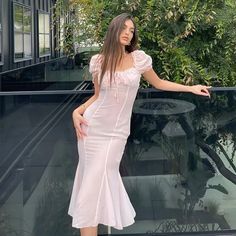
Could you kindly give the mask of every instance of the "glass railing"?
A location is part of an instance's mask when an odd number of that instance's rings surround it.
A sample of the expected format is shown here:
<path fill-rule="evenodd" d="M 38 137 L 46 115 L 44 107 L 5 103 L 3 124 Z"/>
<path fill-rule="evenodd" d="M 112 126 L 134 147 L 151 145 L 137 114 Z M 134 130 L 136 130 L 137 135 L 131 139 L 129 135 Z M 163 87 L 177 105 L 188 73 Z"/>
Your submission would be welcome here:
<path fill-rule="evenodd" d="M 28 66 L 23 68 L 19 68 L 8 71 L 0 73 L 0 91 L 6 92 L 9 91 L 43 91 L 66 90 L 72 90 L 76 89 L 81 86 L 84 86 L 84 82 L 85 83 L 92 79 L 88 71 L 88 66 L 86 65 L 76 63 L 76 60 L 71 60 L 65 57 L 66 58 L 59 58 L 44 62 Z"/>
<path fill-rule="evenodd" d="M 131 128 L 131 134 L 128 140 L 120 168 L 123 181 L 136 212 L 135 224 L 120 231 L 100 225 L 99 234 L 144 235 L 152 235 L 178 233 L 182 234 L 196 232 L 221 232 L 225 236 L 227 232 L 236 233 L 236 89 L 232 88 L 224 89 L 213 89 L 211 99 L 190 94 L 161 92 L 151 89 L 139 91 L 133 110 Z M 21 92 L 0 93 L 0 142 L 1 146 L 0 159 L 0 235 L 9 236 L 13 235 L 26 236 L 64 236 L 79 235 L 79 231 L 71 227 L 71 218 L 67 214 L 73 181 L 78 159 L 77 145 L 71 117 L 72 110 L 91 95 L 91 91 L 64 91 Z"/>

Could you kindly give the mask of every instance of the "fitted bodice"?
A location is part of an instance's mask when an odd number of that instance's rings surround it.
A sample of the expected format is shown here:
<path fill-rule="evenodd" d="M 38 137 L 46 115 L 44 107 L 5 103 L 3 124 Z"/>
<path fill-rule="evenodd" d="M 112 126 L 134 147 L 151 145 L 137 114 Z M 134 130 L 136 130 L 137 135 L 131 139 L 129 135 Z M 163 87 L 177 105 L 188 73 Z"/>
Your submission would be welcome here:
<path fill-rule="evenodd" d="M 97 135 L 104 136 L 116 136 L 123 138 L 127 138 L 129 134 L 130 130 L 130 121 L 133 104 L 136 96 L 140 81 L 141 74 L 152 67 L 152 62 L 151 57 L 146 54 L 142 51 L 138 51 L 131 52 L 134 60 L 134 65 L 130 68 L 123 71 L 117 71 L 114 75 L 111 84 L 110 82 L 109 73 L 105 73 L 101 85 L 98 98 L 85 110 L 84 116 L 87 120 L 90 125 L 94 127 L 94 129 L 89 129 L 89 132 L 96 132 Z M 99 54 L 92 57 L 90 64 L 90 71 L 92 74 L 95 73 L 99 76 L 100 71 L 100 66 L 98 60 Z"/>

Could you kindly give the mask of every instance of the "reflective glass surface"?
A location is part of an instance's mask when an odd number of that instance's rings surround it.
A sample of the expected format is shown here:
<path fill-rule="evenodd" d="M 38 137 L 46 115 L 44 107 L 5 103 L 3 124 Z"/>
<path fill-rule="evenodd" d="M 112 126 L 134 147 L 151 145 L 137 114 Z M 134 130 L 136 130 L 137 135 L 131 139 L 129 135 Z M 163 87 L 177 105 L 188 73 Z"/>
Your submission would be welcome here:
<path fill-rule="evenodd" d="M 32 53 L 31 44 L 31 34 L 24 34 L 24 55 L 27 59 L 27 57 L 31 57 L 32 56 L 31 51 Z"/>
<path fill-rule="evenodd" d="M 44 54 L 45 50 L 45 43 L 44 34 L 39 34 L 39 51 L 40 55 L 43 54 Z"/>
<path fill-rule="evenodd" d="M 2 61 L 2 3 L 0 0 L 0 64 Z"/>
<path fill-rule="evenodd" d="M 162 233 L 211 232 L 231 230 L 233 235 L 236 231 L 236 90 L 215 89 L 210 99 L 189 94 L 158 92 L 154 89 L 140 90 L 134 105 L 131 123 L 131 131 L 121 163 L 120 170 L 125 186 L 136 212 L 135 224 L 120 231 L 111 229 L 111 234 L 153 235 Z M 64 236 L 79 235 L 78 230 L 71 229 L 71 219 L 67 214 L 72 185 L 78 160 L 77 145 L 71 117 L 72 110 L 90 96 L 91 92 L 75 92 L 69 91 L 62 94 L 58 92 L 22 95 L 0 94 L 0 143 L 1 147 L 0 158 L 0 223 L 0 235 L 10 236 L 14 230 L 16 235 Z M 100 224 L 99 229 L 100 234 L 105 234 L 110 231 Z"/>
<path fill-rule="evenodd" d="M 0 63 L 2 60 L 2 32 L 0 30 Z"/>
<path fill-rule="evenodd" d="M 44 19 L 45 21 L 44 14 L 40 13 L 38 14 L 39 18 L 38 21 L 39 19 L 39 33 L 44 33 L 45 32 L 45 28 L 44 24 L 45 26 Z"/>
<path fill-rule="evenodd" d="M 43 56 L 47 54 L 50 54 L 50 35 L 49 37 L 50 30 L 50 26 L 49 28 L 50 23 L 49 14 L 47 13 L 43 13 L 39 12 L 38 17 L 39 15 L 39 50 L 40 56 Z"/>
<path fill-rule="evenodd" d="M 19 59 L 30 58 L 32 54 L 31 30 L 32 19 L 31 10 L 30 8 L 19 5 L 15 3 L 14 4 L 14 50 L 15 54 L 14 59 Z"/>
<path fill-rule="evenodd" d="M 23 30 L 23 7 L 16 4 L 14 4 L 14 27 L 15 31 L 19 31 L 22 32 Z"/>
<path fill-rule="evenodd" d="M 24 19 L 23 17 L 24 31 L 26 33 L 30 33 L 31 31 L 31 9 L 24 8 Z"/>
<path fill-rule="evenodd" d="M 78 63 L 73 60 L 65 58 L 58 58 L 45 63 L 41 63 L 24 69 L 19 69 L 14 71 L 1 74 L 1 90 L 5 92 L 10 91 L 18 91 L 59 90 L 74 90 L 82 84 L 87 88 L 88 87 L 92 88 L 92 85 L 87 82 L 91 80 L 87 65 L 83 67 Z M 28 53 L 30 53 L 29 45 L 26 45 L 26 50 L 28 47 Z M 19 56 L 21 55 L 19 50 Z"/>
<path fill-rule="evenodd" d="M 15 57 L 16 59 L 23 58 L 24 58 L 24 53 L 22 52 L 24 52 L 23 33 L 19 33 L 15 32 L 14 37 L 14 42 L 15 48 L 14 46 L 15 52 Z"/>
<path fill-rule="evenodd" d="M 44 33 L 45 33 L 49 34 L 50 32 L 50 23 L 49 14 L 44 14 L 45 20 L 45 28 Z"/>

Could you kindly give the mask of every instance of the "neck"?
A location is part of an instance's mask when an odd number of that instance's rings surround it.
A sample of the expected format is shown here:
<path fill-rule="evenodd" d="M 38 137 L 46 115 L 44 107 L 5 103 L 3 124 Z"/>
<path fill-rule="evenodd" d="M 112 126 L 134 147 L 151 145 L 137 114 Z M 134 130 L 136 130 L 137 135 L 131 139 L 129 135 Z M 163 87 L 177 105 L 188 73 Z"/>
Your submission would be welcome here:
<path fill-rule="evenodd" d="M 122 46 L 122 53 L 124 57 L 127 53 L 125 49 L 125 46 Z"/>

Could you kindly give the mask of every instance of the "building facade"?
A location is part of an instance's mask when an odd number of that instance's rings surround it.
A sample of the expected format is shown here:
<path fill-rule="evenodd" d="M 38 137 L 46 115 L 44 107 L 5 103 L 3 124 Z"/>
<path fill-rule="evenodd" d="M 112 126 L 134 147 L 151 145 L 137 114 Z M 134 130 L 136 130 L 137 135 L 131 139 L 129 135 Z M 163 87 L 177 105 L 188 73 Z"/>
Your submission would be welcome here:
<path fill-rule="evenodd" d="M 0 73 L 26 67 L 32 65 L 42 62 L 48 61 L 51 59 L 59 56 L 55 49 L 56 47 L 56 43 L 54 34 L 55 30 L 51 26 L 52 21 L 53 5 L 55 4 L 55 0 L 0 0 Z"/>

